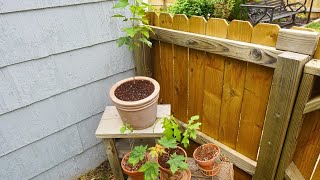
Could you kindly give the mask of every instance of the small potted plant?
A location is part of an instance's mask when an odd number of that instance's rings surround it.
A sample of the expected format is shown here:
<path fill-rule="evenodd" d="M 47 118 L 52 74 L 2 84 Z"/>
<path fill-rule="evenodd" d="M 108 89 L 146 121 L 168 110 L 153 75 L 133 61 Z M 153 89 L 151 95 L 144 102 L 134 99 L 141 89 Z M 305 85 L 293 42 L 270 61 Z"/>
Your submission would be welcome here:
<path fill-rule="evenodd" d="M 162 180 L 169 179 L 176 179 L 187 180 L 191 179 L 191 173 L 186 162 L 187 155 L 184 149 L 176 145 L 179 141 L 185 148 L 189 146 L 189 139 L 196 139 L 196 131 L 202 123 L 199 122 L 195 123 L 194 121 L 198 120 L 200 116 L 193 116 L 188 122 L 187 127 L 183 134 L 182 133 L 179 125 L 174 117 L 170 116 L 163 119 L 163 126 L 164 130 L 163 134 L 166 135 L 157 142 L 159 143 L 158 147 L 154 148 L 150 148 L 152 152 L 156 151 L 161 153 L 149 153 L 152 155 L 157 154 L 157 160 L 160 166 L 160 176 Z"/>
<path fill-rule="evenodd" d="M 147 146 L 141 146 L 143 145 L 134 147 L 132 151 L 127 154 L 122 158 L 121 165 L 122 168 L 125 173 L 126 174 L 132 178 L 132 180 L 143 180 L 144 178 L 144 174 L 143 172 L 139 172 L 139 170 L 143 165 L 147 163 L 149 159 L 147 153 L 146 154 Z"/>
<path fill-rule="evenodd" d="M 189 121 L 186 129 L 183 134 L 181 130 L 179 125 L 174 117 L 172 116 L 163 118 L 164 135 L 158 142 L 155 146 L 148 149 L 150 151 L 149 155 L 150 155 L 149 161 L 145 162 L 145 159 L 149 156 L 146 156 L 146 152 L 147 146 L 138 146 L 136 147 L 122 159 L 121 165 L 126 174 L 132 177 L 139 178 L 143 176 L 145 180 L 156 180 L 159 175 L 159 169 L 160 171 L 160 179 L 165 180 L 169 179 L 184 180 L 191 180 L 191 173 L 188 166 L 187 161 L 187 155 L 184 149 L 178 146 L 178 143 L 182 143 L 184 147 L 189 147 L 189 139 L 196 139 L 196 131 L 202 123 L 198 122 L 194 122 L 199 119 L 199 116 L 193 116 Z M 124 125 L 121 129 L 121 133 L 128 131 L 129 133 L 132 131 L 129 125 Z M 130 171 L 127 170 L 132 166 L 135 168 Z M 132 175 L 133 172 L 139 175 Z"/>
<path fill-rule="evenodd" d="M 111 87 L 109 94 L 113 103 L 116 107 L 123 122 L 131 125 L 132 129 L 143 129 L 151 126 L 156 120 L 157 109 L 160 87 L 158 82 L 152 78 L 141 76 L 128 78 L 118 82 Z M 127 45 L 130 51 L 140 46 L 140 43 L 145 44 L 151 48 L 152 43 L 148 40 L 149 36 L 149 32 L 153 30 L 148 26 L 148 22 L 145 10 L 154 8 L 141 0 L 134 0 L 129 2 L 128 0 L 119 0 L 117 4 L 115 4 L 113 8 L 124 9 L 130 10 L 131 14 L 131 18 L 123 14 L 116 14 L 111 17 L 120 18 L 124 21 L 131 21 L 131 27 L 126 27 L 121 30 L 125 32 L 125 36 L 119 38 L 117 41 L 118 46 Z"/>
<path fill-rule="evenodd" d="M 217 145 L 210 143 L 206 144 L 204 144 L 200 146 L 194 151 L 193 156 L 193 157 L 200 168 L 201 172 L 206 175 L 209 176 L 214 176 L 219 172 L 220 168 L 219 164 L 216 161 L 218 160 L 220 153 L 220 149 Z"/>

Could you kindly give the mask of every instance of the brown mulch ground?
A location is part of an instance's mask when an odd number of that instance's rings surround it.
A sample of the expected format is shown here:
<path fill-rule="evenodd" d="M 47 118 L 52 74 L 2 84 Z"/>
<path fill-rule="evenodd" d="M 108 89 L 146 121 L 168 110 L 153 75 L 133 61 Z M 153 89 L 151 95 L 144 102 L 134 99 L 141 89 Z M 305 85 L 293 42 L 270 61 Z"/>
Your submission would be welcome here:
<path fill-rule="evenodd" d="M 107 161 L 105 161 L 97 167 L 97 168 L 86 173 L 77 178 L 77 180 L 109 180 L 113 179 L 113 178 L 109 162 Z"/>

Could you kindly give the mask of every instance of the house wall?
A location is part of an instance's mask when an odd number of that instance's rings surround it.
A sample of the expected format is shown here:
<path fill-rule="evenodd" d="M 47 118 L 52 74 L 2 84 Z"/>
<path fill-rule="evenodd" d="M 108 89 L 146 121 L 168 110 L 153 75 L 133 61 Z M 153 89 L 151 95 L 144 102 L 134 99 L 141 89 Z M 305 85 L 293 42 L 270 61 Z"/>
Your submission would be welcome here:
<path fill-rule="evenodd" d="M 11 179 L 71 179 L 97 166 L 106 159 L 104 152 L 104 147 L 100 140 L 95 138 L 94 134 L 105 106 L 111 104 L 108 92 L 113 83 L 121 79 L 134 75 L 132 53 L 128 51 L 126 47 L 118 48 L 115 41 L 121 34 L 121 28 L 128 25 L 110 16 L 120 10 L 113 10 L 112 7 L 117 1 L 93 0 L 52 0 L 48 1 L 38 0 L 0 0 L 0 180 Z"/>

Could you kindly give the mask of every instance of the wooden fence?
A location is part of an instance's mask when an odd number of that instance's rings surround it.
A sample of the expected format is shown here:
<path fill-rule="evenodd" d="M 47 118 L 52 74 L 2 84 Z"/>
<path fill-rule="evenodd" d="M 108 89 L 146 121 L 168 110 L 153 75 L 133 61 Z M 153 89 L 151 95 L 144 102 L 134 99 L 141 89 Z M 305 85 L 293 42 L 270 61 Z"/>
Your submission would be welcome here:
<path fill-rule="evenodd" d="M 152 48 L 136 53 L 136 57 L 144 57 L 145 64 L 151 63 L 150 68 L 141 68 L 145 71 L 153 71 L 153 77 L 161 84 L 160 99 L 161 103 L 170 103 L 172 107 L 172 113 L 179 119 L 185 122 L 192 115 L 199 114 L 202 122 L 202 128 L 196 141 L 200 143 L 212 142 L 216 143 L 235 165 L 235 179 L 250 179 L 252 174 L 255 179 L 271 179 L 275 177 L 290 118 L 304 65 L 314 53 L 318 38 L 316 33 L 281 29 L 275 24 L 259 24 L 253 28 L 249 22 L 236 20 L 228 24 L 224 19 L 211 19 L 207 21 L 201 17 L 193 17 L 189 19 L 183 15 L 177 15 L 173 17 L 163 12 L 158 16 L 154 13 L 148 13 L 149 22 L 155 33 Z M 138 72 L 142 72 L 138 67 Z"/>

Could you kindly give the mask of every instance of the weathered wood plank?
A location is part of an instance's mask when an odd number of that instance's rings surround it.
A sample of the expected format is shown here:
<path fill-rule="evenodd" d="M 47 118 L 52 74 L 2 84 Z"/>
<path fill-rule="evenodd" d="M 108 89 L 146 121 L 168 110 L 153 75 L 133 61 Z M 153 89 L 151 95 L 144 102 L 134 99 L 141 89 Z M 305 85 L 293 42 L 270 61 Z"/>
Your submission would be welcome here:
<path fill-rule="evenodd" d="M 200 115 L 201 118 L 202 116 L 203 95 L 204 89 L 204 69 L 207 59 L 206 52 L 194 49 L 189 49 L 189 95 L 188 116 L 190 117 L 194 115 Z M 202 17 L 196 16 L 192 16 L 189 20 L 189 32 L 200 34 L 205 34 L 206 30 L 206 20 Z M 202 119 L 199 120 L 202 121 Z"/>
<path fill-rule="evenodd" d="M 315 111 L 320 109 L 320 96 L 318 96 L 314 98 L 307 102 L 304 109 L 303 113 L 305 114 L 310 112 Z"/>
<path fill-rule="evenodd" d="M 195 131 L 197 132 L 197 136 L 195 140 L 195 142 L 200 143 L 198 144 L 213 143 L 220 147 L 221 151 L 221 153 L 224 153 L 234 165 L 240 168 L 251 175 L 255 173 L 255 171 L 257 163 L 249 158 L 234 150 L 216 140 L 210 137 L 199 131 Z M 186 124 L 180 121 L 178 121 L 182 128 L 183 126 L 184 130 L 186 128 Z"/>
<path fill-rule="evenodd" d="M 161 137 L 163 131 L 161 122 L 157 121 L 154 125 L 145 129 L 139 130 L 134 130 L 132 133 L 128 134 L 122 134 L 120 131 L 121 126 L 122 128 L 123 123 L 118 112 L 114 106 L 107 106 L 104 112 L 95 134 L 97 138 L 132 138 L 157 137 Z M 170 115 L 170 109 L 171 111 L 170 105 L 158 105 L 157 110 L 157 117 L 160 118 Z"/>
<path fill-rule="evenodd" d="M 160 42 L 160 64 L 161 76 L 161 80 L 159 83 L 161 87 L 160 96 L 161 101 L 160 102 L 171 104 L 173 104 L 173 93 L 172 93 L 174 89 L 173 86 L 173 45 L 170 43 L 164 42 Z M 164 28 L 171 29 L 173 20 L 171 15 L 167 13 L 161 13 L 159 16 L 159 26 Z"/>
<path fill-rule="evenodd" d="M 279 54 L 277 65 L 275 69 L 272 86 L 266 118 L 260 148 L 256 173 L 254 176 L 254 179 L 274 179 L 277 167 L 286 133 L 296 94 L 299 84 L 302 70 L 305 63 L 309 60 L 309 56 L 290 52 L 286 52 L 280 55 Z"/>
<path fill-rule="evenodd" d="M 282 180 L 283 179 L 285 175 L 285 171 L 292 161 L 293 156 L 297 145 L 297 139 L 300 133 L 302 124 L 303 122 L 303 111 L 305 107 L 305 105 L 308 100 L 310 96 L 314 81 L 314 75 L 304 74 L 300 86 L 298 95 L 293 112 L 287 132 L 286 138 L 282 152 L 279 162 L 278 168 L 277 170 L 276 179 Z"/>
<path fill-rule="evenodd" d="M 189 89 L 188 91 L 189 75 L 188 77 L 189 69 L 189 52 L 188 48 L 176 45 L 173 46 L 174 50 L 174 87 L 173 104 L 172 111 L 173 115 L 184 122 L 187 122 L 188 118 L 188 95 Z M 173 29 L 188 32 L 189 30 L 189 22 L 188 18 L 184 15 L 175 15 L 173 18 Z"/>
<path fill-rule="evenodd" d="M 310 32 L 298 30 L 286 29 L 281 29 L 279 32 L 278 36 L 278 40 L 276 45 L 276 49 L 294 52 L 310 55 L 313 55 L 316 49 L 319 37 L 319 33 L 315 32 Z"/>
<path fill-rule="evenodd" d="M 114 139 L 104 139 L 104 141 L 106 148 L 106 152 L 109 163 L 110 163 L 114 178 L 118 180 L 124 180 L 124 179 L 120 163 L 115 146 L 115 144 Z"/>
<path fill-rule="evenodd" d="M 205 77 L 204 81 L 205 83 L 204 87 L 204 91 L 202 115 L 202 132 L 214 138 L 214 139 L 218 139 L 219 135 L 219 129 L 221 109 L 222 96 L 223 82 L 225 58 L 222 56 L 210 53 L 207 53 L 207 58 L 208 58 L 205 69 L 204 68 L 205 73 Z M 225 38 L 227 36 L 227 32 L 228 24 L 225 19 L 221 19 L 212 18 L 208 20 L 207 25 L 206 35 L 217 37 Z"/>
<path fill-rule="evenodd" d="M 306 73 L 318 76 L 320 76 L 320 59 L 313 59 L 311 60 L 307 63 L 306 63 L 304 71 Z"/>
<path fill-rule="evenodd" d="M 155 33 L 151 38 L 166 42 L 172 43 L 174 44 L 191 48 L 199 50 L 217 54 L 233 58 L 266 66 L 274 68 L 277 60 L 277 56 L 283 52 L 275 49 L 275 48 L 259 45 L 225 39 L 197 34 L 172 30 L 153 26 L 149 26 L 152 27 Z"/>
<path fill-rule="evenodd" d="M 320 110 L 305 114 L 300 134 L 298 138 L 298 141 L 296 150 L 293 159 L 294 162 L 302 174 L 308 180 L 311 176 L 315 166 L 320 153 L 320 120 L 319 122 L 320 116 Z"/>
<path fill-rule="evenodd" d="M 287 169 L 286 168 L 285 175 L 285 179 L 288 180 L 303 180 L 305 179 L 302 175 L 299 170 L 293 162 L 291 162 L 291 163 Z"/>

